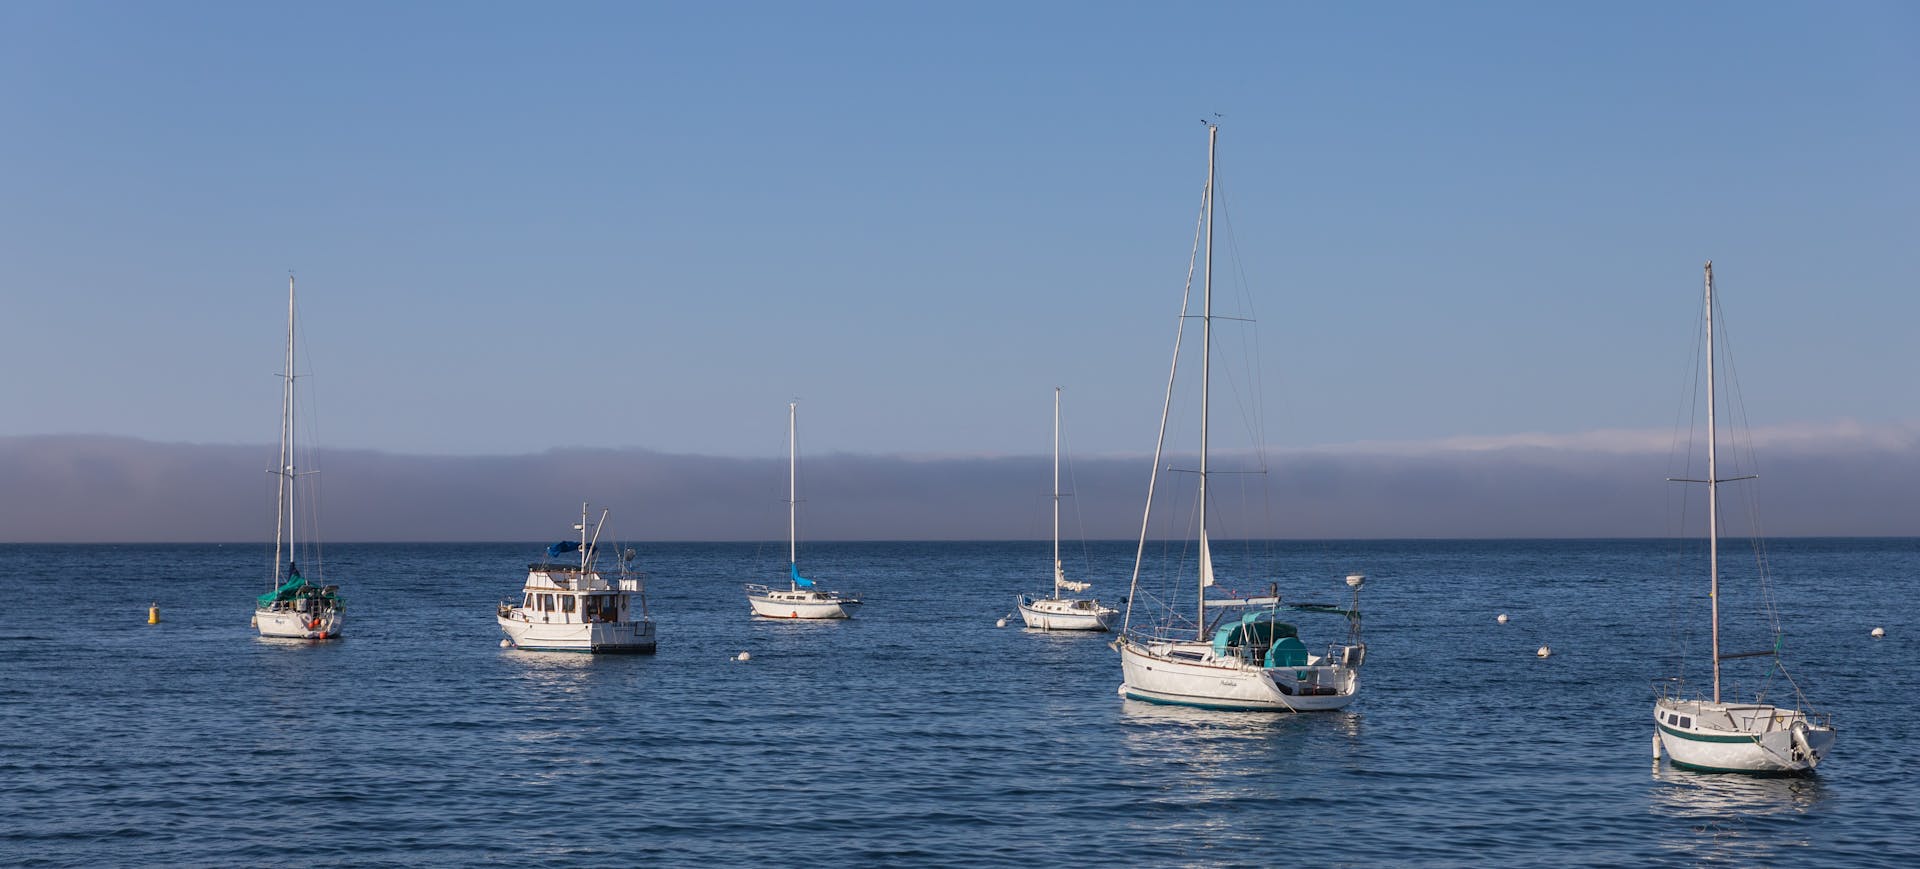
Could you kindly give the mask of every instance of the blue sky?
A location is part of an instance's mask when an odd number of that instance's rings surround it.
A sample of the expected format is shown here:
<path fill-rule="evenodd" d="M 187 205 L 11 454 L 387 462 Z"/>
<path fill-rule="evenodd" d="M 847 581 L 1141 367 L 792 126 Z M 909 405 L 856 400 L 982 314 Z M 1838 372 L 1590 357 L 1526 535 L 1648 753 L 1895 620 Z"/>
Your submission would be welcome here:
<path fill-rule="evenodd" d="M 761 457 L 784 451 L 784 403 L 798 396 L 808 450 L 880 454 L 1036 454 L 1046 450 L 1051 386 L 1064 385 L 1073 449 L 1094 454 L 1149 451 L 1204 169 L 1204 117 L 1223 113 L 1221 195 L 1235 251 L 1222 293 L 1258 314 L 1268 439 L 1296 446 L 1670 427 L 1689 371 L 1701 261 L 1715 259 L 1754 425 L 1912 424 L 1920 398 L 1915 263 L 1920 15 L 1911 4 L 1226 4 L 1201 12 L 1174 4 L 123 4 L 22 2 L 0 5 L 0 436 L 93 433 L 203 444 L 274 440 L 285 273 L 298 272 L 318 439 L 328 447 L 449 455 L 518 454 L 574 445 Z"/>

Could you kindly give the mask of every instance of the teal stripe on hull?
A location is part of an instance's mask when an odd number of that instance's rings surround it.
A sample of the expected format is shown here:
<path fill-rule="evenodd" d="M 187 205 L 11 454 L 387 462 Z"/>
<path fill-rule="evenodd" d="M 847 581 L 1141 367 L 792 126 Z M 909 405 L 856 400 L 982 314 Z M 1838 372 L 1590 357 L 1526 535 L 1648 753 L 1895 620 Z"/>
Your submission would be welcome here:
<path fill-rule="evenodd" d="M 1689 733 L 1675 729 L 1662 722 L 1656 722 L 1659 729 L 1665 734 L 1689 741 L 1715 743 L 1735 743 L 1758 744 L 1760 739 L 1756 736 L 1712 736 Z"/>

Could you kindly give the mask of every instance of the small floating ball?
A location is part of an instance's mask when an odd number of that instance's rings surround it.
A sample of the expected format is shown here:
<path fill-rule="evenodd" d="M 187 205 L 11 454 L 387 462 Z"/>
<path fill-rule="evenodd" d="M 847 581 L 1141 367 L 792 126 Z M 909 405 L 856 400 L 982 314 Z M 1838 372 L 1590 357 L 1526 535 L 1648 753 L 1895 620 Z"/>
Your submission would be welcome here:
<path fill-rule="evenodd" d="M 1497 615 L 1496 620 L 1498 624 L 1507 624 L 1509 620 L 1508 614 L 1502 613 Z"/>
<path fill-rule="evenodd" d="M 501 648 L 512 648 L 512 643 L 510 639 L 502 639 L 499 644 Z"/>
<path fill-rule="evenodd" d="M 997 620 L 995 624 L 997 628 L 1002 628 L 1006 627 L 1008 623 L 1007 619 L 1003 617 Z"/>
<path fill-rule="evenodd" d="M 1542 645 L 1536 652 L 1537 657 L 1542 658 L 1547 658 L 1553 653 L 1548 645 Z"/>
<path fill-rule="evenodd" d="M 1874 627 L 1870 633 L 1870 636 L 1877 639 L 1880 638 L 1884 638 L 1886 632 L 1883 627 Z"/>
<path fill-rule="evenodd" d="M 735 658 L 736 661 L 741 662 L 746 662 L 751 660 L 751 656 L 749 652 L 741 650 Z"/>

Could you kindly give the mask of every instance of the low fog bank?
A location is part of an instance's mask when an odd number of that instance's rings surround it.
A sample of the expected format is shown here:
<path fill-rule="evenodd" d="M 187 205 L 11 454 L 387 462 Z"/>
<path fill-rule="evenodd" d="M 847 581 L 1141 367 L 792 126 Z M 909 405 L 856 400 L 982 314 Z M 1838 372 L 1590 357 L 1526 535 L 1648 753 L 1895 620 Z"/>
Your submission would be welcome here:
<path fill-rule="evenodd" d="M 1576 436 L 1278 451 L 1269 455 L 1266 474 L 1215 477 L 1215 530 L 1219 537 L 1357 538 L 1649 537 L 1680 533 L 1673 518 L 1679 490 L 1666 448 L 1631 438 Z M 786 462 L 620 450 L 558 449 L 521 456 L 440 457 L 360 451 L 322 451 L 315 462 L 323 532 L 329 541 L 521 541 L 565 537 L 582 500 L 614 508 L 612 531 L 627 540 L 777 540 L 785 537 Z M 202 542 L 271 539 L 274 495 L 272 446 L 171 444 L 108 436 L 0 437 L 0 542 Z M 1041 539 L 1050 534 L 1048 457 L 927 457 L 830 454 L 802 457 L 802 535 L 811 540 Z M 1920 536 L 1920 429 L 1850 429 L 1772 439 L 1765 444 L 1760 480 L 1746 483 L 1761 506 L 1765 533 L 1776 536 Z M 1070 463 L 1072 497 L 1063 500 L 1063 533 L 1071 537 L 1126 539 L 1137 536 L 1150 467 L 1143 457 L 1099 457 Z M 1161 474 L 1165 503 L 1190 504 L 1194 474 Z M 1182 506 L 1155 535 L 1185 533 L 1191 512 Z M 1216 465 L 1247 470 L 1257 464 L 1230 455 Z M 1166 465 L 1192 467 L 1177 456 Z"/>

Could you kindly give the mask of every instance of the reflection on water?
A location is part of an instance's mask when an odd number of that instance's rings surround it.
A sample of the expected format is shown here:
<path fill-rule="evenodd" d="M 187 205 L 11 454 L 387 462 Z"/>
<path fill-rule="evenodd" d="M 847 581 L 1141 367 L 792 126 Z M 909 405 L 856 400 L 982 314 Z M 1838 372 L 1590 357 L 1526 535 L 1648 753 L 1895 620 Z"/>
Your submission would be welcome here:
<path fill-rule="evenodd" d="M 596 674 L 610 665 L 618 666 L 620 662 L 617 656 L 562 652 L 530 651 L 514 648 L 501 651 L 502 659 L 507 662 L 519 685 L 524 688 L 533 688 L 549 696 L 555 693 L 568 695 L 581 693 L 589 689 Z"/>
<path fill-rule="evenodd" d="M 1825 789 L 1817 777 L 1760 777 L 1732 774 L 1697 773 L 1653 762 L 1650 810 L 1661 818 L 1679 822 L 1662 825 L 1662 848 L 1697 861 L 1730 861 L 1740 863 L 1775 863 L 1791 856 L 1782 850 L 1810 847 L 1809 838 L 1778 828 L 1780 823 L 1803 816 L 1825 799 Z"/>
<path fill-rule="evenodd" d="M 1131 769 L 1130 780 L 1167 782 L 1137 804 L 1141 811 L 1128 813 L 1122 823 L 1130 830 L 1212 843 L 1230 853 L 1235 846 L 1257 846 L 1263 825 L 1250 820 L 1281 809 L 1289 800 L 1287 789 L 1275 787 L 1276 782 L 1291 781 L 1332 765 L 1345 766 L 1359 747 L 1362 715 L 1351 712 L 1288 714 L 1218 711 L 1123 700 L 1123 768 Z"/>

